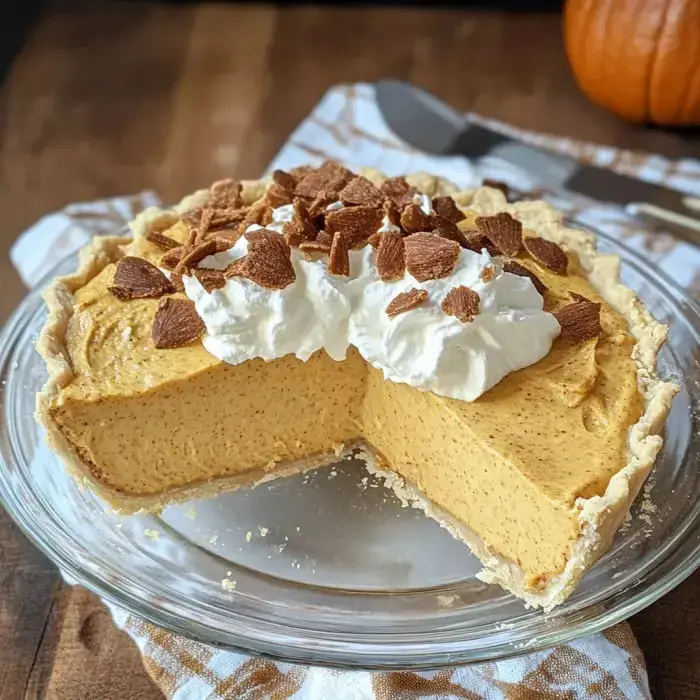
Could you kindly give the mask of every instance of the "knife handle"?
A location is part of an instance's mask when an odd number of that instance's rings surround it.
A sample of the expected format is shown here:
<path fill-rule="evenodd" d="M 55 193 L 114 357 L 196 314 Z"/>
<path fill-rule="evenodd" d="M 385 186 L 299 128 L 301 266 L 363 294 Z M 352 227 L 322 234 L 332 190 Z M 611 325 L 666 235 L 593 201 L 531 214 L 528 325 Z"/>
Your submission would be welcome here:
<path fill-rule="evenodd" d="M 461 155 L 471 159 L 481 157 L 487 155 L 493 150 L 499 146 L 507 142 L 512 142 L 512 139 L 490 129 L 487 129 L 475 124 L 470 124 L 468 128 L 462 130 L 450 145 L 448 149 L 448 154 Z"/>

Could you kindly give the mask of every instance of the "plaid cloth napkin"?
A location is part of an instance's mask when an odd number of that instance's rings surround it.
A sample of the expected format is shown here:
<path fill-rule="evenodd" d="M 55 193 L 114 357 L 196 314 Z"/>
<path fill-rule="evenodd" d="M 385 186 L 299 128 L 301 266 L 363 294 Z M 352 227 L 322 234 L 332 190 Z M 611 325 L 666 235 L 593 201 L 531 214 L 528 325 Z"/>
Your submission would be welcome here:
<path fill-rule="evenodd" d="M 140 649 L 147 671 L 172 700 L 232 699 L 359 700 L 458 699 L 553 698 L 623 700 L 651 697 L 643 657 L 628 624 L 620 624 L 604 632 L 563 646 L 513 659 L 431 672 L 396 672 L 342 671 L 280 663 L 229 652 L 184 639 L 110 606 L 115 623 L 127 632 Z M 700 298 L 700 251 L 658 229 L 642 227 L 616 207 L 574 198 L 562 198 L 541 190 L 535 176 L 490 156 L 473 164 L 460 157 L 433 157 L 413 150 L 389 131 L 376 105 L 372 85 L 360 84 L 334 87 L 298 127 L 269 167 L 288 169 L 300 164 L 334 158 L 352 167 L 372 166 L 390 175 L 424 171 L 441 175 L 465 188 L 476 185 L 485 177 L 503 180 L 522 191 L 536 191 L 579 220 L 622 239 L 644 253 L 682 285 Z M 85 244 L 93 235 L 112 232 L 145 207 L 160 203 L 154 192 L 70 206 L 41 220 L 22 235 L 11 249 L 11 258 L 28 287 L 34 286 L 61 258 Z M 689 160 L 670 161 L 656 155 L 642 154 L 525 131 L 471 114 L 471 119 L 528 142 L 573 155 L 579 159 L 676 188 L 696 197 L 700 196 L 700 162 Z"/>

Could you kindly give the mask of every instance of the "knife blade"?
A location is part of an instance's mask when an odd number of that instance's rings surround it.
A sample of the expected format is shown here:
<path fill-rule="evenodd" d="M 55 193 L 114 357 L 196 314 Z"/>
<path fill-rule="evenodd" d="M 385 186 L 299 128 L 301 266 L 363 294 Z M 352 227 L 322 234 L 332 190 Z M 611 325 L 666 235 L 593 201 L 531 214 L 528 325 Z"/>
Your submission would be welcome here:
<path fill-rule="evenodd" d="M 598 167 L 579 163 L 576 159 L 517 141 L 505 135 L 472 122 L 466 116 L 420 88 L 399 80 L 383 80 L 376 84 L 376 100 L 383 117 L 392 131 L 405 142 L 425 152 L 442 155 L 462 155 L 469 158 L 488 156 L 498 157 L 536 177 L 542 187 L 555 191 L 565 191 L 577 193 L 598 201 L 622 205 L 630 215 L 664 224 L 693 244 L 700 245 L 700 219 L 693 215 L 700 210 L 700 200 L 677 191 Z"/>

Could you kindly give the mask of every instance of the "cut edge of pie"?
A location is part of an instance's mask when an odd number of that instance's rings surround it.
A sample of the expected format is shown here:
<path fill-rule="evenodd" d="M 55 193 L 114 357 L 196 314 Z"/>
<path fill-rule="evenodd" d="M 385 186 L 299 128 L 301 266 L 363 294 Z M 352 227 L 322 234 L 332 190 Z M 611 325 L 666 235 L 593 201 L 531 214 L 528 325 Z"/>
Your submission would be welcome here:
<path fill-rule="evenodd" d="M 466 526 L 436 508 L 398 474 L 386 470 L 371 450 L 366 454 L 368 469 L 385 478 L 386 485 L 439 523 L 458 539 L 465 542 L 484 567 L 477 576 L 485 582 L 498 584 L 531 605 L 549 610 L 565 600 L 590 566 L 610 547 L 614 534 L 625 518 L 651 469 L 663 443 L 661 433 L 673 399 L 679 388 L 676 384 L 659 379 L 656 372 L 657 354 L 667 335 L 667 328 L 655 320 L 634 293 L 620 282 L 620 262 L 618 256 L 596 253 L 594 234 L 558 226 L 559 242 L 577 254 L 587 279 L 596 290 L 626 321 L 635 340 L 633 358 L 637 366 L 638 387 L 645 404 L 640 420 L 628 430 L 628 463 L 611 477 L 603 494 L 587 498 L 579 497 L 576 502 L 581 533 L 562 572 L 537 591 L 526 585 L 523 570 L 514 562 L 492 553 L 482 539 Z M 214 495 L 221 491 L 250 486 L 327 464 L 331 453 L 276 465 L 274 473 L 266 468 L 210 483 L 176 489 L 163 496 L 133 496 L 120 500 L 119 495 L 96 479 L 73 446 L 66 439 L 49 412 L 52 400 L 74 377 L 66 343 L 67 326 L 74 313 L 73 293 L 97 275 L 108 265 L 124 257 L 126 248 L 134 240 L 128 237 L 96 237 L 81 251 L 78 271 L 57 279 L 43 292 L 49 315 L 37 341 L 37 349 L 46 363 L 49 377 L 36 402 L 36 418 L 45 430 L 49 445 L 65 464 L 73 476 L 115 507 L 124 511 L 157 510 L 170 503 Z M 152 208 L 140 214 L 130 225 L 135 235 L 142 235 L 149 225 L 168 212 Z M 243 200 L 249 205 L 262 196 L 270 180 L 243 182 Z M 205 202 L 207 189 L 185 198 L 175 209 L 177 214 Z M 443 193 L 452 195 L 458 204 L 466 207 L 480 191 L 459 192 L 449 184 Z M 420 178 L 435 190 L 445 181 L 421 173 Z M 349 444 L 336 446 L 338 457 L 362 446 Z"/>

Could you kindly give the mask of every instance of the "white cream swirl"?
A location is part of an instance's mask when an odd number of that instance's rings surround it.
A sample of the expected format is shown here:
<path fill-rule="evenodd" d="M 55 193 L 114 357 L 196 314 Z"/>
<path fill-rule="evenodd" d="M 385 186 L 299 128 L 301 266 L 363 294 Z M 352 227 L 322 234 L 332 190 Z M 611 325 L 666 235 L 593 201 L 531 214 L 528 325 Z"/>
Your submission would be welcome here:
<path fill-rule="evenodd" d="M 378 279 L 366 285 L 351 314 L 349 324 L 349 340 L 367 361 L 382 370 L 386 379 L 454 398 L 471 401 L 477 398 L 511 372 L 536 362 L 547 354 L 560 329 L 554 316 L 543 311 L 543 299 L 528 278 L 503 272 L 501 264 L 483 250 L 481 254 L 462 249 L 453 273 L 448 278 L 419 282 L 408 273 L 399 281 L 386 283 Z M 452 288 L 459 285 L 467 286 L 480 295 L 479 314 L 466 324 L 442 311 L 441 302 Z M 391 300 L 401 293 L 415 288 L 426 290 L 429 296 L 424 304 L 390 319 L 384 311 Z M 493 268 L 493 277 L 485 281 L 482 277 L 486 268 Z"/>
<path fill-rule="evenodd" d="M 503 272 L 500 263 L 486 254 L 462 249 L 453 273 L 444 279 L 419 282 L 406 271 L 402 279 L 388 284 L 379 279 L 371 246 L 351 253 L 351 277 L 331 276 L 326 261 L 308 261 L 296 248 L 291 251 L 297 281 L 281 290 L 266 289 L 242 277 L 229 278 L 223 288 L 208 293 L 195 277 L 183 277 L 185 290 L 206 325 L 205 349 L 226 363 L 237 364 L 257 357 L 269 361 L 291 353 L 303 361 L 322 348 L 335 360 L 343 360 L 351 343 L 369 363 L 382 370 L 387 379 L 441 395 L 470 401 L 475 399 L 513 371 L 531 364 L 546 356 L 560 329 L 554 316 L 543 311 L 543 300 L 529 279 Z M 472 322 L 464 323 L 442 311 L 440 305 L 447 292 L 456 285 L 465 285 L 480 294 L 480 312 Z M 395 295 L 413 288 L 425 289 L 429 296 L 424 305 L 390 319 L 384 311 Z M 232 261 L 246 255 L 248 243 L 243 236 L 232 249 L 205 259 L 200 266 L 223 269 Z M 291 204 L 273 210 L 273 223 L 266 228 L 280 231 L 293 214 Z M 493 268 L 494 276 L 484 275 L 485 268 Z"/>

